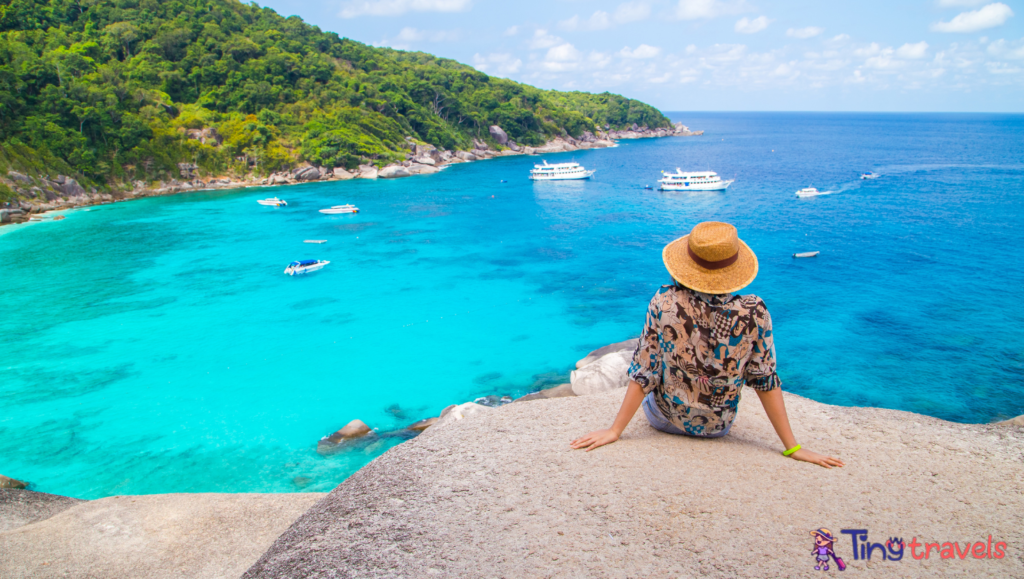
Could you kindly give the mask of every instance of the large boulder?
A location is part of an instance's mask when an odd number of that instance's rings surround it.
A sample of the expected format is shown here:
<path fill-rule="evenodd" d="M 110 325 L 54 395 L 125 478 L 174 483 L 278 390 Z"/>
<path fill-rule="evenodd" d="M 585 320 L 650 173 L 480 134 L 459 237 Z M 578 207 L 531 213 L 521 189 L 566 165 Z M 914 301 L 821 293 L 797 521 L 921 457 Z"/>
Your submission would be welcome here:
<path fill-rule="evenodd" d="M 434 166 L 437 162 L 432 157 L 425 155 L 421 156 L 415 157 L 411 160 L 416 163 Z"/>
<path fill-rule="evenodd" d="M 508 143 L 508 147 L 513 151 L 520 152 L 521 148 L 518 144 L 513 141 L 510 140 Z"/>
<path fill-rule="evenodd" d="M 399 165 L 389 165 L 380 170 L 378 174 L 378 177 L 383 179 L 405 177 L 413 175 L 406 167 Z"/>
<path fill-rule="evenodd" d="M 477 157 L 471 153 L 464 151 L 457 151 L 455 154 L 456 157 L 464 161 L 473 161 L 477 160 Z"/>
<path fill-rule="evenodd" d="M 414 175 L 425 174 L 431 174 L 436 173 L 441 170 L 435 166 L 415 163 L 413 163 L 407 168 L 410 173 Z"/>
<path fill-rule="evenodd" d="M 506 145 L 508 142 L 508 136 L 505 132 L 501 127 L 496 125 L 489 126 L 489 132 L 492 137 L 497 142 L 502 145 Z"/>
<path fill-rule="evenodd" d="M 477 414 L 491 410 L 489 407 L 472 402 L 468 402 L 460 405 L 453 405 L 446 408 L 442 413 L 435 425 L 436 426 L 442 426 L 477 415 Z"/>
<path fill-rule="evenodd" d="M 570 381 L 574 393 L 578 396 L 595 394 L 628 386 L 629 378 L 627 373 L 632 357 L 632 351 L 624 350 L 607 354 L 588 364 L 570 373 Z"/>
<path fill-rule="evenodd" d="M 379 175 L 379 171 L 375 166 L 369 165 L 359 165 L 357 178 L 364 179 L 377 179 Z"/>
<path fill-rule="evenodd" d="M 995 424 L 1002 426 L 1019 426 L 1024 427 L 1024 415 L 1021 415 L 1014 418 L 1007 420 L 998 422 Z"/>
<path fill-rule="evenodd" d="M 474 145 L 474 149 L 486 150 L 490 148 L 488 144 L 480 139 L 474 138 L 473 141 Z"/>
<path fill-rule="evenodd" d="M 355 178 L 355 175 L 349 172 L 342 167 L 335 167 L 332 172 L 334 178 L 342 180 L 347 180 Z"/>
<path fill-rule="evenodd" d="M 577 395 L 573 392 L 571 383 L 565 383 L 554 387 L 537 391 L 514 400 L 514 402 L 528 401 L 532 400 L 557 398 L 574 396 Z"/>
<path fill-rule="evenodd" d="M 319 169 L 315 167 L 304 167 L 295 170 L 293 173 L 294 178 L 299 181 L 306 181 L 319 180 L 321 176 Z"/>
<path fill-rule="evenodd" d="M 589 353 L 575 364 L 577 369 L 581 368 L 589 364 L 610 353 L 624 351 L 628 351 L 632 354 L 635 350 L 639 341 L 639 338 L 632 339 L 604 346 Z"/>

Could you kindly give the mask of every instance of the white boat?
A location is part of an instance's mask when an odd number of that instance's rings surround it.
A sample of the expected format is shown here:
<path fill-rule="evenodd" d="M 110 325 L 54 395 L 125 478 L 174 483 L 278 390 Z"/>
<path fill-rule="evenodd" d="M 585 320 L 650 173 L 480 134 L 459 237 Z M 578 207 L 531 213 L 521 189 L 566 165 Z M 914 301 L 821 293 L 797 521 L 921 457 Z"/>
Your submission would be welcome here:
<path fill-rule="evenodd" d="M 819 255 L 820 251 L 813 251 L 811 252 L 805 252 L 797 253 L 793 254 L 793 258 L 806 258 L 815 257 Z"/>
<path fill-rule="evenodd" d="M 319 210 L 320 213 L 327 214 L 333 214 L 358 213 L 359 209 L 355 206 L 350 204 L 345 205 L 333 206 L 329 208 Z"/>
<path fill-rule="evenodd" d="M 829 194 L 833 191 L 825 191 L 823 192 L 813 187 L 808 187 L 799 190 L 796 192 L 796 196 L 801 198 L 805 197 L 809 197 Z"/>
<path fill-rule="evenodd" d="M 534 169 L 530 171 L 530 180 L 567 180 L 586 179 L 591 177 L 596 172 L 593 170 L 587 170 L 578 163 L 574 162 L 565 163 L 549 164 L 545 161 L 540 165 L 535 165 Z"/>
<path fill-rule="evenodd" d="M 306 274 L 321 269 L 331 262 L 324 260 L 302 260 L 292 262 L 284 271 L 285 274 L 294 276 L 295 275 Z"/>
<path fill-rule="evenodd" d="M 723 180 L 713 171 L 684 172 L 678 167 L 676 173 L 667 173 L 662 171 L 664 177 L 659 181 L 660 185 L 659 189 L 663 191 L 714 191 L 725 190 L 734 180 Z"/>
<path fill-rule="evenodd" d="M 321 244 L 326 243 L 327 240 L 304 240 L 304 243 Z"/>
<path fill-rule="evenodd" d="M 868 171 L 870 172 L 861 173 L 860 179 L 865 180 L 867 180 L 876 179 L 880 177 L 880 175 L 876 173 Z"/>
<path fill-rule="evenodd" d="M 258 200 L 257 202 L 262 205 L 269 206 L 287 206 L 287 201 L 283 200 L 276 197 L 271 198 Z"/>

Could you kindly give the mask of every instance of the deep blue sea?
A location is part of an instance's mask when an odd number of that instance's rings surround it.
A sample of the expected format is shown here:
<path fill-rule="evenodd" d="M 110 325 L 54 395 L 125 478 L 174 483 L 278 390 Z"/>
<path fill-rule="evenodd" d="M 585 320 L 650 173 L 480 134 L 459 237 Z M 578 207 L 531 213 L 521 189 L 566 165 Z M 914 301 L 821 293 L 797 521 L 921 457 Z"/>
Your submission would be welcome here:
<path fill-rule="evenodd" d="M 458 165 L 433 176 L 185 194 L 68 211 L 66 221 L 0 227 L 0 473 L 32 482 L 36 490 L 85 498 L 143 493 L 326 491 L 401 439 L 384 437 L 372 445 L 326 459 L 315 452 L 317 440 L 357 417 L 383 433 L 439 413 L 445 406 L 492 394 L 517 396 L 565 381 L 576 360 L 593 348 L 639 335 L 648 299 L 669 279 L 661 263 L 661 247 L 703 219 L 733 222 L 760 259 L 760 275 L 748 290 L 763 297 L 773 315 L 779 368 L 786 389 L 831 404 L 896 408 L 959 422 L 985 422 L 1024 414 L 1024 257 L 1024 116 L 929 114 L 674 113 L 672 117 L 706 133 L 703 137 L 624 141 L 614 149 L 547 155 L 550 162 L 574 159 L 598 172 L 590 182 L 532 183 L 525 177 L 538 158 L 516 157 Z M 737 181 L 726 193 L 663 193 L 643 189 L 674 168 L 712 170 Z M 329 259 L 330 266 L 303 279 L 281 274 L 288 261 L 308 258 Z M 345 202 L 360 206 L 359 215 L 323 216 L 316 209 Z M 835 193 L 805 200 L 793 194 L 806 185 Z M 287 208 L 262 207 L 255 200 L 276 195 L 288 200 Z M 792 259 L 793 252 L 820 250 L 817 259 Z M 883 175 L 875 181 L 857 179 L 867 169 Z M 303 239 L 327 239 L 324 245 L 303 244 Z"/>

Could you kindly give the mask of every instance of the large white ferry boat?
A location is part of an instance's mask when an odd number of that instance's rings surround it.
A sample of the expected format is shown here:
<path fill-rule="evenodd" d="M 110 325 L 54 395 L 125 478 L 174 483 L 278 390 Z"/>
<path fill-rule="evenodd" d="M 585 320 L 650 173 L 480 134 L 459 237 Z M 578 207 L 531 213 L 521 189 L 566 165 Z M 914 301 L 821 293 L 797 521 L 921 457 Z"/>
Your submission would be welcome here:
<path fill-rule="evenodd" d="M 595 170 L 587 170 L 575 162 L 552 164 L 543 161 L 543 165 L 535 165 L 535 167 L 530 173 L 530 180 L 561 180 L 584 179 L 590 178 L 594 174 Z"/>
<path fill-rule="evenodd" d="M 681 191 L 685 190 L 704 191 L 714 191 L 725 190 L 734 180 L 723 180 L 714 172 L 709 171 L 691 172 L 684 172 L 678 167 L 676 173 L 663 173 L 664 177 L 659 181 L 661 191 Z"/>

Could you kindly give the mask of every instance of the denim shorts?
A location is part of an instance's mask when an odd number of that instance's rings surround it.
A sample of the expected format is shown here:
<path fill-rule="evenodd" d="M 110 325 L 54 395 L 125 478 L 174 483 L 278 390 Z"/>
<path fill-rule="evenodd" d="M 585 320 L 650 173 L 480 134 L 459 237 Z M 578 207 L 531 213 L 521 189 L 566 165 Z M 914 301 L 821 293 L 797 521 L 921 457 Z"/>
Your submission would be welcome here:
<path fill-rule="evenodd" d="M 644 399 L 642 403 L 642 407 L 647 418 L 651 426 L 657 430 L 671 434 L 683 435 L 695 437 L 708 438 L 716 438 L 725 436 L 731 428 L 731 423 L 721 432 L 709 435 L 702 435 L 692 434 L 680 429 L 669 421 L 658 407 L 654 397 L 654 392 L 650 392 Z"/>

